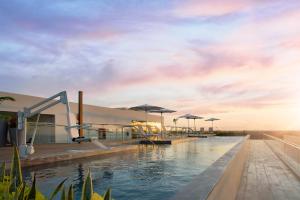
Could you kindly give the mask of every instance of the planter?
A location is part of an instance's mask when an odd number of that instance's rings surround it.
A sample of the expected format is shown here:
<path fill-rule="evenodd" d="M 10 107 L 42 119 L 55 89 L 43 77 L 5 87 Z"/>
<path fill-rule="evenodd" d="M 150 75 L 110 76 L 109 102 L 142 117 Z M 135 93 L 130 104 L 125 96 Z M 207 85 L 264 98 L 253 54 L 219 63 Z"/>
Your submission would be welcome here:
<path fill-rule="evenodd" d="M 8 122 L 4 120 L 0 120 L 0 147 L 6 146 L 5 145 L 7 141 L 7 136 L 8 126 Z"/>

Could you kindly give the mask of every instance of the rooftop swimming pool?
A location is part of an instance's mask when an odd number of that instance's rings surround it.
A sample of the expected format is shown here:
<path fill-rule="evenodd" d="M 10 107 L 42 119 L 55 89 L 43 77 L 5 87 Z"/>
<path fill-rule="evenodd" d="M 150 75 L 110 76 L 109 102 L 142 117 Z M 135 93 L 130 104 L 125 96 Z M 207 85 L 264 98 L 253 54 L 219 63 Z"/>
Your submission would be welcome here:
<path fill-rule="evenodd" d="M 24 174 L 26 180 L 30 181 L 34 171 L 35 172 L 40 190 L 45 194 L 49 195 L 60 181 L 68 177 L 67 185 L 73 184 L 77 199 L 80 198 L 82 185 L 89 168 L 92 173 L 94 188 L 95 192 L 102 194 L 108 187 L 112 187 L 112 195 L 115 200 L 146 200 L 169 199 L 182 187 L 188 184 L 194 177 L 202 172 L 242 139 L 242 137 L 212 137 L 210 138 L 198 139 L 194 141 L 164 146 L 140 146 L 138 151 L 125 153 L 105 158 L 97 159 L 97 157 L 83 160 L 78 160 L 68 163 L 62 163 L 57 165 L 35 168 L 31 168 L 25 169 Z"/>

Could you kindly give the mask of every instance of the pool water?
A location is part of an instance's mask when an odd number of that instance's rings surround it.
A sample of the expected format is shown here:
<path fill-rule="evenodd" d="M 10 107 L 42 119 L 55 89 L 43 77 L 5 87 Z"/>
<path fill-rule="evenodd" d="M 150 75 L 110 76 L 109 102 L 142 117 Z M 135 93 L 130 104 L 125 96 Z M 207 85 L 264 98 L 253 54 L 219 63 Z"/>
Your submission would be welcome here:
<path fill-rule="evenodd" d="M 171 145 L 159 146 L 140 146 L 138 151 L 125 153 L 105 158 L 95 158 L 75 161 L 41 168 L 29 168 L 24 171 L 25 180 L 30 181 L 34 171 L 35 172 L 40 191 L 49 196 L 59 182 L 68 177 L 67 185 L 73 184 L 76 198 L 80 200 L 82 185 L 89 168 L 91 170 L 93 179 L 94 191 L 103 194 L 108 187 L 112 187 L 112 195 L 115 200 L 146 200 L 169 199 L 182 187 L 189 183 L 194 177 L 202 172 L 209 166 L 237 143 L 242 140 L 242 137 L 212 137 L 210 138 L 198 139 L 194 141 Z"/>

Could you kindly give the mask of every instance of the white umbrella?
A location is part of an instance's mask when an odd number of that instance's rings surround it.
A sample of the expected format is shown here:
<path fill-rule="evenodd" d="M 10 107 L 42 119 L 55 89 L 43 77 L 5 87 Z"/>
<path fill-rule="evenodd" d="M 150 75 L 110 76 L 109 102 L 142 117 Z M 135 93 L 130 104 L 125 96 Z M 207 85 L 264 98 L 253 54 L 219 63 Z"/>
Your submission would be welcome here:
<path fill-rule="evenodd" d="M 145 104 L 143 105 L 136 106 L 129 108 L 132 110 L 139 111 L 143 111 L 145 112 L 145 116 L 146 120 L 145 119 L 146 123 L 146 127 L 147 125 L 147 121 L 148 123 L 147 117 L 147 113 L 152 110 L 159 110 L 164 108 L 157 106 L 156 106 Z"/>
<path fill-rule="evenodd" d="M 189 131 L 189 119 L 194 119 L 194 127 L 195 125 L 195 119 L 200 119 L 203 117 L 199 117 L 194 115 L 188 114 L 184 114 L 186 115 L 183 115 L 177 118 L 184 118 L 188 120 L 188 133 Z"/>
<path fill-rule="evenodd" d="M 213 122 L 221 119 L 215 118 L 210 118 L 204 121 L 211 121 L 212 123 L 212 130 L 213 128 Z"/>
<path fill-rule="evenodd" d="M 161 136 L 162 134 L 162 122 L 163 124 L 162 120 L 163 118 L 162 117 L 163 113 L 171 113 L 176 112 L 176 111 L 164 108 L 157 110 L 151 110 L 148 112 L 155 113 L 160 113 L 161 115 Z"/>

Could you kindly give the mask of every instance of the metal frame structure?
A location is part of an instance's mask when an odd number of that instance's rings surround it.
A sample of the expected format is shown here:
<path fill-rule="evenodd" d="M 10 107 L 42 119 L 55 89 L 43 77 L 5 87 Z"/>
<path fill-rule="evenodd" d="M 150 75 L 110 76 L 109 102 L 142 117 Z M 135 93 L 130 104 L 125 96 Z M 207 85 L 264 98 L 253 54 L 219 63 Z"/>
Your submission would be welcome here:
<path fill-rule="evenodd" d="M 78 126 L 71 126 L 70 117 L 70 108 L 67 96 L 67 92 L 66 91 L 62 91 L 30 107 L 24 107 L 23 111 L 19 111 L 18 114 L 18 129 L 20 132 L 21 136 L 21 140 L 19 146 L 20 157 L 25 157 L 29 154 L 33 154 L 34 153 L 34 149 L 33 144 L 36 132 L 37 126 L 36 127 L 30 145 L 27 145 L 27 141 L 26 139 L 27 133 L 27 129 L 26 125 L 27 121 L 27 118 L 37 115 L 40 115 L 40 113 L 47 109 L 52 107 L 60 103 L 65 104 L 67 113 L 67 124 L 66 129 L 70 137 L 69 136 L 68 141 L 70 144 L 71 132 L 71 128 L 79 127 Z"/>

